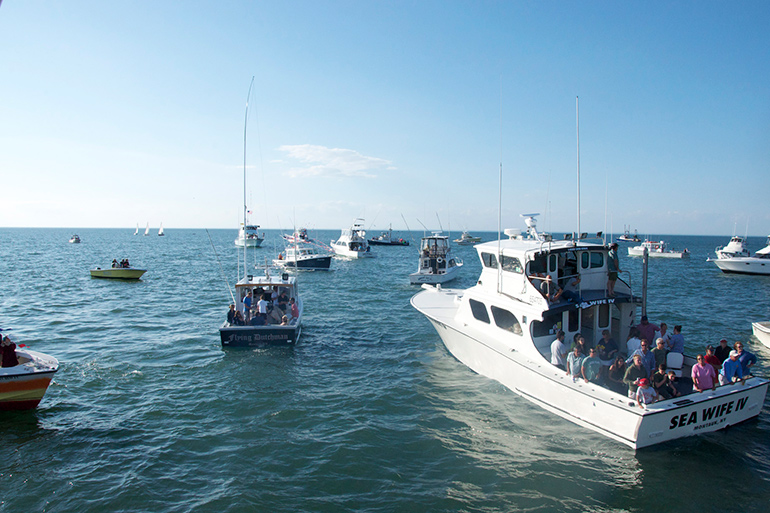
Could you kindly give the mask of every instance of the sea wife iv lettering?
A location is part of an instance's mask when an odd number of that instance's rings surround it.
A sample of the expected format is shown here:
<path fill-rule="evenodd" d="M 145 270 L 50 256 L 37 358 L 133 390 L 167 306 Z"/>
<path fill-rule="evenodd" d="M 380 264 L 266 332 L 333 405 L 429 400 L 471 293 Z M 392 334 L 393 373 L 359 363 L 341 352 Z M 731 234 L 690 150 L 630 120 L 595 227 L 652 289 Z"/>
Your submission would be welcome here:
<path fill-rule="evenodd" d="M 701 421 L 716 420 L 735 411 L 739 411 L 744 408 L 748 398 L 746 397 L 740 399 L 727 402 L 706 408 L 701 411 Z M 669 430 L 699 422 L 697 409 L 688 414 L 687 413 L 671 417 Z M 733 409 L 734 404 L 735 408 Z"/>

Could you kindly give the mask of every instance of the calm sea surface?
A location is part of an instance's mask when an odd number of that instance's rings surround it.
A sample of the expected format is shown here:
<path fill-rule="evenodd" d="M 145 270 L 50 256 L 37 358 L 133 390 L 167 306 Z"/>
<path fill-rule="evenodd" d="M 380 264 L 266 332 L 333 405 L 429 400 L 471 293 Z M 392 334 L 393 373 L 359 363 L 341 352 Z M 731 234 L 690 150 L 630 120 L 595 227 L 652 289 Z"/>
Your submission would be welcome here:
<path fill-rule="evenodd" d="M 497 383 L 477 375 L 449 355 L 429 323 L 408 304 L 417 289 L 406 278 L 416 267 L 416 247 L 376 247 L 377 259 L 332 262 L 334 271 L 299 274 L 306 312 L 302 337 L 295 349 L 222 350 L 218 333 L 237 272 L 236 230 L 211 230 L 224 278 L 205 230 L 166 230 L 166 237 L 133 235 L 133 230 L 0 229 L 0 327 L 12 327 L 19 341 L 58 358 L 62 365 L 38 410 L 30 412 L 0 412 L 0 512 L 52 512 L 431 511 L 693 511 L 766 511 L 770 500 L 770 413 L 767 402 L 757 422 L 637 452 L 543 411 Z M 722 339 L 742 340 L 760 357 L 758 375 L 770 375 L 770 352 L 750 337 L 752 320 L 770 320 L 770 278 L 724 275 L 705 258 L 730 237 L 670 237 L 671 245 L 692 251 L 690 261 L 650 260 L 648 312 L 652 321 L 683 325 L 689 353 Z M 133 283 L 90 279 L 88 268 L 108 265 L 113 258 L 129 258 L 133 265 L 149 269 L 141 281 Z M 481 269 L 473 247 L 454 247 L 467 266 L 453 286 L 466 288 L 475 282 Z M 620 268 L 631 273 L 633 289 L 641 291 L 641 260 L 622 255 Z M 265 247 L 252 252 L 248 261 L 274 257 L 280 234 L 269 230 Z M 311 234 L 327 242 L 340 232 L 322 231 Z M 764 246 L 764 239 L 750 238 L 752 252 Z M 67 243 L 75 230 L 83 240 L 80 245 Z"/>

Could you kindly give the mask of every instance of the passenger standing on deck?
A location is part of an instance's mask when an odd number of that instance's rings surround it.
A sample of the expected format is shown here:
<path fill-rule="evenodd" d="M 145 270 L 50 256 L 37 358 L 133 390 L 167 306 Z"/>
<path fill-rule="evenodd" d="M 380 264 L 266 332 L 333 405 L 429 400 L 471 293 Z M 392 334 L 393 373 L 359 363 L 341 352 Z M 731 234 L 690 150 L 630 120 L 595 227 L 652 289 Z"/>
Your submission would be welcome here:
<path fill-rule="evenodd" d="M 637 355 L 641 357 L 643 366 L 647 369 L 648 377 L 656 370 L 656 360 L 654 354 L 649 349 L 649 344 L 647 340 L 643 338 L 641 341 L 641 347 L 637 350 L 626 360 L 626 364 L 630 364 L 633 358 Z"/>
<path fill-rule="evenodd" d="M 670 346 L 671 333 L 667 329 L 667 325 L 665 322 L 661 322 L 659 330 L 655 332 L 653 336 L 653 340 L 657 341 L 658 338 L 662 338 L 664 341 L 666 349 Z"/>
<path fill-rule="evenodd" d="M 639 380 L 639 386 L 636 393 L 636 399 L 637 405 L 641 408 L 646 408 L 647 405 L 655 402 L 659 397 L 657 393 L 654 389 L 650 387 L 649 381 L 646 377 Z"/>
<path fill-rule="evenodd" d="M 615 284 L 618 278 L 618 273 L 621 272 L 619 268 L 619 261 L 617 253 L 618 244 L 613 242 L 610 246 L 610 250 L 608 253 L 608 273 L 607 292 L 609 297 L 615 297 L 614 288 L 615 288 Z"/>
<path fill-rule="evenodd" d="M 658 338 L 656 341 L 656 347 L 652 351 L 655 358 L 655 362 L 656 368 L 663 363 L 664 367 L 667 363 L 667 355 L 669 351 L 666 347 L 665 340 L 662 338 Z"/>
<path fill-rule="evenodd" d="M 626 395 L 629 387 L 623 382 L 626 370 L 625 360 L 621 357 L 617 357 L 608 370 L 607 377 L 607 386 L 616 393 Z"/>
<path fill-rule="evenodd" d="M 567 375 L 572 376 L 574 382 L 581 376 L 582 372 L 582 363 L 583 357 L 578 346 L 575 346 L 572 352 L 568 355 L 567 360 Z"/>
<path fill-rule="evenodd" d="M 715 349 L 714 354 L 719 360 L 721 365 L 729 356 L 730 351 L 732 351 L 732 347 L 730 347 L 726 339 L 721 339 L 718 346 Z"/>
<path fill-rule="evenodd" d="M 16 348 L 16 344 L 7 336 L 2 337 L 2 341 L 0 344 L 2 351 L 2 361 L 1 366 L 5 368 L 6 367 L 13 367 L 18 365 L 18 359 L 15 352 Z"/>
<path fill-rule="evenodd" d="M 704 357 L 704 362 L 711 365 L 714 369 L 714 370 L 717 375 L 721 369 L 722 365 L 722 361 L 715 355 L 714 351 L 714 347 L 709 344 L 706 348 L 706 354 Z"/>
<path fill-rule="evenodd" d="M 257 303 L 258 312 L 266 316 L 268 312 L 268 303 L 267 298 L 270 296 L 266 293 L 265 292 Z"/>
<path fill-rule="evenodd" d="M 743 375 L 746 379 L 751 376 L 751 368 L 757 361 L 756 356 L 752 353 L 745 349 L 742 342 L 737 342 L 733 345 L 738 354 L 738 361 L 740 362 L 742 369 Z"/>
<path fill-rule="evenodd" d="M 231 303 L 229 306 L 229 310 L 227 316 L 227 320 L 228 324 L 233 325 L 235 320 L 235 314 L 236 310 L 235 309 L 235 305 Z"/>
<path fill-rule="evenodd" d="M 703 355 L 696 355 L 697 363 L 693 365 L 691 375 L 694 388 L 699 392 L 710 389 L 715 389 L 716 385 L 716 374 L 712 365 L 706 362 Z"/>
<path fill-rule="evenodd" d="M 251 309 L 252 303 L 252 291 L 249 290 L 246 296 L 243 300 L 244 308 L 245 312 L 246 312 Z"/>
<path fill-rule="evenodd" d="M 641 322 L 636 327 L 639 331 L 640 337 L 651 341 L 655 340 L 654 336 L 656 332 L 660 329 L 657 325 L 650 323 L 647 316 L 644 314 L 641 318 Z"/>
<path fill-rule="evenodd" d="M 558 330 L 556 339 L 551 343 L 551 363 L 561 369 L 566 371 L 566 359 L 568 352 L 567 346 L 564 342 L 565 334 L 562 330 Z"/>
<path fill-rule="evenodd" d="M 735 382 L 742 381 L 743 377 L 742 367 L 738 359 L 738 355 L 737 351 L 733 350 L 729 354 L 729 358 L 724 361 L 719 376 L 720 385 L 726 385 Z"/>
<path fill-rule="evenodd" d="M 639 337 L 639 331 L 635 327 L 631 327 L 629 331 L 629 335 L 627 341 L 627 351 L 626 356 L 631 357 L 637 350 L 641 349 L 641 340 Z"/>
<path fill-rule="evenodd" d="M 289 301 L 290 310 L 292 318 L 297 318 L 299 315 L 299 310 L 295 300 L 296 299 L 292 297 Z"/>
<path fill-rule="evenodd" d="M 600 382 L 602 365 L 601 360 L 597 357 L 595 349 L 591 348 L 587 357 L 582 360 L 581 367 L 581 374 L 586 383 L 591 382 L 598 384 Z"/>
<path fill-rule="evenodd" d="M 628 398 L 635 398 L 638 385 L 638 380 L 645 378 L 649 378 L 650 375 L 642 364 L 642 359 L 641 355 L 637 354 L 633 356 L 633 365 L 628 366 L 623 379 L 628 388 Z"/>
<path fill-rule="evenodd" d="M 674 328 L 674 332 L 671 338 L 670 345 L 670 350 L 673 352 L 684 353 L 684 338 L 682 334 L 681 336 L 682 326 L 677 324 Z"/>
<path fill-rule="evenodd" d="M 596 344 L 597 354 L 601 361 L 603 366 L 602 373 L 606 377 L 607 371 L 612 364 L 615 357 L 618 353 L 618 347 L 611 335 L 610 331 L 606 329 L 602 331 L 602 337 Z"/>

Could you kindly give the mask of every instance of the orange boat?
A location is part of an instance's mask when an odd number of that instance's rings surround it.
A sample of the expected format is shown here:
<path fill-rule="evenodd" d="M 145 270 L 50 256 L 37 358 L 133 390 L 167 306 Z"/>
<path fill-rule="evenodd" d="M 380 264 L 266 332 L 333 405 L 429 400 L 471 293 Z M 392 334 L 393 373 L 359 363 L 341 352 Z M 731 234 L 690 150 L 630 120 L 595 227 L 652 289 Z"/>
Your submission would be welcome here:
<path fill-rule="evenodd" d="M 20 364 L 12 367 L 0 367 L 0 410 L 16 410 L 35 409 L 42 399 L 54 375 L 58 371 L 59 363 L 57 359 L 48 355 L 17 346 L 16 354 Z"/>

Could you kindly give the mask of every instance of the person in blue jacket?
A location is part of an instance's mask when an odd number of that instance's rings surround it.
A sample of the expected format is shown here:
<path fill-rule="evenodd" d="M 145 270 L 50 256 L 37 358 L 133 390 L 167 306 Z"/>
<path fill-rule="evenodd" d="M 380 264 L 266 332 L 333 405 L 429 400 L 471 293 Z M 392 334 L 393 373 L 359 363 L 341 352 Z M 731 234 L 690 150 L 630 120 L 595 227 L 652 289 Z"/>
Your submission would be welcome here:
<path fill-rule="evenodd" d="M 737 351 L 733 350 L 729 353 L 729 358 L 724 361 L 722 368 L 720 371 L 719 377 L 720 385 L 725 385 L 744 380 L 743 379 L 743 373 L 741 365 L 738 359 L 738 355 Z"/>

